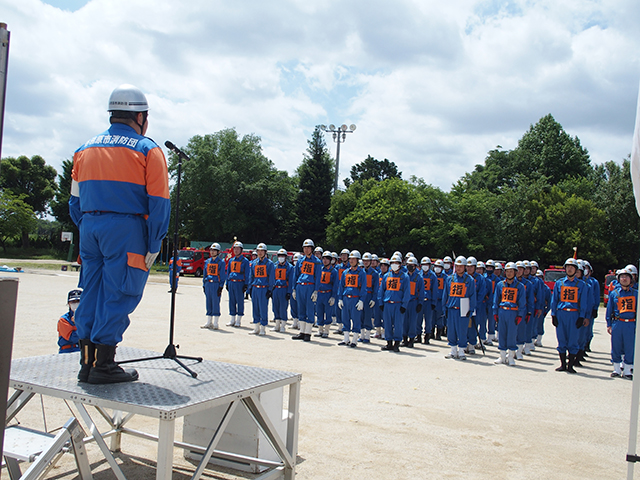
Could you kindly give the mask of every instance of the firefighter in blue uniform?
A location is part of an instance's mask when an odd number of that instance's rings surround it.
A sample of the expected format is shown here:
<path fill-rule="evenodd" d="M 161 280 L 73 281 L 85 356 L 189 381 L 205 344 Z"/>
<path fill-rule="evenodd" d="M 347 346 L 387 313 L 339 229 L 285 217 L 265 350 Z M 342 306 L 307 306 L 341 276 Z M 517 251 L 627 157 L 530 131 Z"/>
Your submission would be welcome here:
<path fill-rule="evenodd" d="M 480 281 L 484 282 L 484 293 L 482 300 L 476 299 L 479 305 L 476 310 L 476 321 L 479 332 L 479 337 L 478 341 L 486 345 L 487 343 L 492 344 L 489 340 L 487 327 L 488 319 L 488 309 L 492 308 L 491 304 L 493 300 L 492 296 L 492 283 L 486 278 L 485 273 L 486 268 L 484 262 L 478 260 L 476 268 L 476 272 L 479 276 Z M 475 348 L 482 348 L 479 344 Z"/>
<path fill-rule="evenodd" d="M 423 307 L 421 315 L 424 320 L 424 344 L 430 344 L 430 339 L 435 337 L 435 325 L 434 318 L 437 304 L 438 286 L 438 280 L 435 274 L 431 269 L 431 260 L 427 255 L 421 259 L 421 265 L 424 287 L 423 292 Z M 419 317 L 417 332 L 417 340 L 419 344 L 420 342 L 422 323 Z"/>
<path fill-rule="evenodd" d="M 586 352 L 591 352 L 590 345 L 593 335 L 593 327 L 598 314 L 598 310 L 600 302 L 600 285 L 597 279 L 592 276 L 593 270 L 590 262 L 584 260 L 584 267 L 585 267 L 583 280 L 590 287 L 592 300 L 592 310 L 589 316 L 590 321 L 586 333 L 586 342 L 583 349 L 583 356 L 586 356 Z"/>
<path fill-rule="evenodd" d="M 496 285 L 502 279 L 495 274 L 495 263 L 493 259 L 488 259 L 485 265 L 485 278 L 487 281 L 488 298 L 487 307 L 487 340 L 484 345 L 492 346 L 494 341 L 496 340 L 496 326 L 493 311 L 493 303 Z"/>
<path fill-rule="evenodd" d="M 535 306 L 533 322 L 531 333 L 531 340 L 532 344 L 529 349 L 533 350 L 538 346 L 539 340 L 540 332 L 539 334 L 540 324 L 544 322 L 544 313 L 546 302 L 546 294 L 545 285 L 542 277 L 538 275 L 539 265 L 536 261 L 530 261 L 530 275 L 529 279 L 533 282 L 537 282 L 537 286 L 535 296 Z"/>
<path fill-rule="evenodd" d="M 274 267 L 273 263 L 267 256 L 267 246 L 263 243 L 259 243 L 256 248 L 257 258 L 251 262 L 250 275 L 250 279 L 249 283 L 251 291 L 254 330 L 250 333 L 262 336 L 266 335 L 266 327 L 268 324 L 268 306 L 269 300 L 272 296 L 274 277 Z"/>
<path fill-rule="evenodd" d="M 350 250 L 343 248 L 340 254 L 340 258 L 341 262 L 337 264 L 338 278 L 338 282 L 341 282 L 344 271 L 350 268 L 349 261 Z M 334 333 L 337 334 L 343 334 L 342 321 L 342 310 L 337 301 L 336 304 L 336 313 L 338 328 Z"/>
<path fill-rule="evenodd" d="M 370 343 L 371 331 L 373 328 L 373 322 L 374 312 L 380 310 L 375 308 L 377 301 L 377 296 L 379 285 L 379 273 L 373 266 L 373 257 L 369 252 L 365 252 L 362 257 L 363 266 L 366 277 L 366 295 L 364 299 L 363 319 L 362 324 L 361 334 L 358 341 L 365 343 Z"/>
<path fill-rule="evenodd" d="M 332 309 L 335 304 L 338 290 L 338 277 L 337 270 L 331 265 L 332 257 L 332 252 L 328 251 L 323 251 L 322 258 L 323 266 L 321 272 L 320 286 L 318 291 L 318 295 L 316 304 L 318 332 L 315 336 L 328 339 L 331 322 L 331 317 Z"/>
<path fill-rule="evenodd" d="M 410 298 L 410 285 L 409 276 L 405 273 L 401 271 L 402 257 L 399 255 L 393 255 L 390 261 L 390 271 L 383 275 L 382 282 L 378 294 L 380 302 L 379 307 L 383 313 L 384 329 L 386 344 L 380 349 L 387 351 L 399 352 L 400 342 L 403 331 L 404 319 L 408 306 Z"/>
<path fill-rule="evenodd" d="M 68 311 L 60 317 L 57 324 L 58 338 L 59 353 L 70 353 L 80 351 L 79 340 L 77 329 L 74 319 L 75 312 L 79 304 L 82 292 L 80 289 L 73 289 L 68 294 L 68 302 L 67 300 Z"/>
<path fill-rule="evenodd" d="M 611 292 L 608 300 L 606 313 L 607 331 L 611 336 L 611 359 L 614 369 L 610 377 L 619 377 L 623 374 L 626 379 L 632 379 L 632 371 L 634 363 L 634 355 L 636 328 L 636 307 L 638 292 L 632 285 L 633 280 L 631 271 L 626 268 L 617 271 L 617 279 L 620 286 Z M 624 365 L 624 373 L 621 367 L 622 361 Z"/>
<path fill-rule="evenodd" d="M 294 283 L 293 280 L 293 267 L 287 260 L 288 255 L 286 249 L 280 249 L 277 253 L 277 263 L 273 271 L 272 308 L 276 325 L 270 330 L 277 332 L 284 333 L 286 332 L 288 302 L 290 301 Z"/>
<path fill-rule="evenodd" d="M 526 279 L 524 275 L 525 270 L 524 261 L 517 261 L 516 264 L 517 269 L 516 276 L 519 282 L 523 284 L 525 288 L 526 301 L 527 307 L 527 312 L 521 321 L 518 322 L 516 343 L 518 347 L 516 353 L 516 359 L 521 360 L 523 359 L 524 349 L 527 342 L 526 336 L 527 332 L 527 325 L 531 318 L 533 312 L 534 306 L 533 286 L 530 281 Z"/>
<path fill-rule="evenodd" d="M 376 329 L 376 333 L 374 334 L 374 338 L 383 338 L 383 312 L 381 308 L 383 301 L 380 297 L 379 293 L 382 286 L 382 279 L 385 274 L 389 271 L 390 267 L 390 263 L 388 258 L 383 258 L 379 260 L 379 275 L 378 286 L 376 298 L 376 306 L 374 309 L 374 326 Z"/>
<path fill-rule="evenodd" d="M 551 306 L 552 323 L 556 329 L 558 344 L 557 348 L 561 363 L 555 371 L 566 371 L 570 373 L 576 373 L 574 366 L 579 348 L 578 340 L 579 330 L 586 322 L 586 302 L 584 298 L 586 288 L 586 284 L 575 276 L 579 266 L 575 258 L 570 258 L 565 261 L 564 266 L 566 276 L 556 281 L 552 295 Z M 569 354 L 567 364 L 567 350 Z"/>
<path fill-rule="evenodd" d="M 338 293 L 337 295 L 339 306 L 342 311 L 342 319 L 344 340 L 338 344 L 352 347 L 356 347 L 362 322 L 362 316 L 364 308 L 364 300 L 366 297 L 366 275 L 363 269 L 358 265 L 362 254 L 357 250 L 353 250 L 349 255 L 349 260 L 350 268 L 344 271 L 338 287 Z M 351 330 L 353 335 L 351 342 L 349 338 Z"/>
<path fill-rule="evenodd" d="M 182 260 L 177 256 L 169 260 L 169 273 L 170 289 L 168 292 L 170 293 L 177 290 L 179 282 L 180 273 L 182 270 Z M 175 275 L 173 266 L 175 260 L 176 262 Z"/>
<path fill-rule="evenodd" d="M 313 254 L 314 242 L 310 239 L 306 239 L 303 243 L 303 256 L 298 262 L 295 269 L 296 286 L 293 295 L 297 302 L 300 325 L 300 333 L 291 339 L 297 340 L 310 341 L 314 321 L 315 305 L 320 285 L 322 262 Z"/>
<path fill-rule="evenodd" d="M 244 314 L 244 295 L 247 290 L 250 278 L 250 263 L 242 253 L 244 248 L 242 242 L 236 240 L 232 247 L 233 257 L 228 261 L 226 273 L 227 274 L 226 287 L 229 294 L 229 304 L 230 320 L 227 326 L 231 326 L 240 327 L 242 318 Z"/>
<path fill-rule="evenodd" d="M 472 312 L 468 324 L 467 334 L 468 336 L 468 344 L 465 350 L 466 353 L 475 354 L 475 346 L 478 340 L 478 315 L 483 316 L 481 311 L 484 306 L 483 301 L 486 294 L 486 285 L 484 279 L 477 271 L 477 259 L 472 256 L 467 258 L 466 270 L 467 274 L 473 278 L 475 287 L 476 308 Z M 481 348 L 479 344 L 477 348 Z"/>
<path fill-rule="evenodd" d="M 220 308 L 220 301 L 224 283 L 226 279 L 225 262 L 219 255 L 221 247 L 219 243 L 213 243 L 209 249 L 210 257 L 205 261 L 203 273 L 203 287 L 206 303 L 206 311 L 207 323 L 200 328 L 216 330 L 219 328 Z"/>
<path fill-rule="evenodd" d="M 409 278 L 410 292 L 410 297 L 404 319 L 403 336 L 403 341 L 401 346 L 410 348 L 414 348 L 414 343 L 417 332 L 417 328 L 418 316 L 422 317 L 424 290 L 424 281 L 421 272 L 418 268 L 418 260 L 412 255 L 406 259 L 407 274 Z"/>
<path fill-rule="evenodd" d="M 116 347 L 130 323 L 129 316 L 140 302 L 150 269 L 159 253 L 162 240 L 168 229 L 170 210 L 167 164 L 163 153 L 159 146 L 145 136 L 148 125 L 148 105 L 145 95 L 133 85 L 122 85 L 114 90 L 109 98 L 110 128 L 89 140 L 74 153 L 71 192 L 69 203 L 70 216 L 79 229 L 83 295 L 75 317 L 81 349 L 81 366 L 78 381 L 99 384 L 132 381 L 139 377 L 134 369 L 124 371 L 115 361 Z"/>
<path fill-rule="evenodd" d="M 337 322 L 337 311 L 338 309 L 337 304 L 337 300 L 330 309 L 331 313 L 331 324 L 336 326 Z M 332 261 L 331 265 L 336 272 L 336 276 L 338 274 L 339 258 L 340 258 L 337 252 L 331 252 L 332 256 Z"/>
<path fill-rule="evenodd" d="M 434 271 L 437 281 L 436 301 L 433 321 L 436 327 L 436 332 L 435 339 L 439 341 L 442 340 L 442 336 L 445 335 L 446 321 L 444 314 L 443 304 L 442 300 L 447 276 L 444 272 L 443 260 L 437 259 L 434 265 Z"/>
<path fill-rule="evenodd" d="M 293 269 L 292 280 L 293 285 L 290 300 L 289 299 L 292 319 L 292 328 L 299 330 L 299 324 L 298 307 L 297 302 L 293 293 L 296 287 L 296 268 L 297 264 L 302 256 L 300 253 L 295 253 L 292 260 L 292 265 Z"/>
<path fill-rule="evenodd" d="M 588 333 L 588 327 L 592 322 L 590 317 L 592 313 L 592 306 L 594 302 L 590 286 L 585 279 L 584 276 L 585 265 L 583 259 L 577 259 L 578 265 L 578 270 L 575 277 L 584 282 L 585 286 L 585 293 L 583 299 L 585 303 L 586 314 L 585 318 L 584 325 L 578 329 L 578 341 L 579 349 L 574 363 L 574 367 L 582 367 L 581 361 L 585 361 L 584 353 L 584 349 L 586 345 Z"/>
<path fill-rule="evenodd" d="M 446 276 L 448 276 L 452 275 L 454 270 L 452 265 L 453 263 L 453 259 L 449 256 L 445 256 L 443 259 L 443 271 Z"/>
<path fill-rule="evenodd" d="M 517 268 L 515 262 L 508 262 L 505 267 L 505 279 L 498 282 L 493 297 L 492 316 L 497 325 L 499 332 L 498 348 L 501 356 L 494 362 L 497 364 L 507 364 L 511 366 L 516 366 L 515 357 L 517 346 L 516 339 L 517 329 L 518 325 L 522 322 L 527 310 L 526 298 L 526 294 L 524 286 L 516 277 Z"/>
<path fill-rule="evenodd" d="M 543 293 L 541 283 L 535 276 L 534 268 L 529 260 L 523 261 L 525 267 L 524 272 L 524 277 L 528 280 L 532 287 L 533 301 L 533 306 L 530 318 L 526 325 L 526 334 L 525 339 L 524 354 L 529 354 L 536 349 L 534 342 L 537 336 L 538 317 L 542 312 L 544 301 Z"/>
<path fill-rule="evenodd" d="M 461 360 L 466 360 L 466 356 L 464 351 L 467 345 L 469 325 L 469 321 L 472 314 L 476 307 L 476 291 L 474 279 L 466 272 L 467 260 L 464 256 L 458 256 L 454 263 L 455 270 L 453 274 L 447 277 L 443 294 L 443 306 L 445 314 L 447 318 L 447 333 L 448 343 L 451 348 L 451 352 L 444 358 L 458 358 Z M 467 312 L 460 312 L 463 308 Z"/>

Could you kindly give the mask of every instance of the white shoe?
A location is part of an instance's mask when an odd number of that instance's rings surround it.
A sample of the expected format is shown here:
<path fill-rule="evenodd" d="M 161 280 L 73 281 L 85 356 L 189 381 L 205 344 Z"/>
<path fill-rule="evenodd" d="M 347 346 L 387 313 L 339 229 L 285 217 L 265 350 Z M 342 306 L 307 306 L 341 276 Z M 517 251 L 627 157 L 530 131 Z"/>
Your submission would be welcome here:
<path fill-rule="evenodd" d="M 201 326 L 200 328 L 205 329 L 211 329 L 213 325 L 212 324 L 212 316 L 208 316 L 208 315 L 206 316 L 207 320 L 206 324 Z"/>
<path fill-rule="evenodd" d="M 265 336 L 266 334 L 266 326 L 262 325 L 260 325 L 259 335 L 261 336 Z"/>
<path fill-rule="evenodd" d="M 292 328 L 298 330 L 300 329 L 299 324 L 299 320 L 296 318 L 294 318 Z"/>
<path fill-rule="evenodd" d="M 633 365 L 629 365 L 625 364 L 623 374 L 624 378 L 631 379 L 632 379 Z"/>
<path fill-rule="evenodd" d="M 281 321 L 280 326 L 280 333 L 284 333 L 286 332 L 286 328 L 287 324 L 286 321 Z"/>
<path fill-rule="evenodd" d="M 523 348 L 523 353 L 526 355 L 530 355 L 531 353 L 530 344 L 526 342 Z"/>
<path fill-rule="evenodd" d="M 622 371 L 621 364 L 619 363 L 614 363 L 613 366 L 614 366 L 614 370 L 612 374 L 611 373 L 611 377 L 621 377 L 622 375 Z"/>
<path fill-rule="evenodd" d="M 240 327 L 241 325 L 242 316 L 238 315 L 236 318 L 234 326 L 236 327 Z"/>
<path fill-rule="evenodd" d="M 471 355 L 475 355 L 475 348 L 474 346 L 469 344 L 467 348 L 465 349 L 466 353 L 470 354 Z"/>
<path fill-rule="evenodd" d="M 457 347 L 458 346 L 452 346 L 449 354 L 445 355 L 445 358 L 450 359 L 454 359 L 458 358 Z"/>
<path fill-rule="evenodd" d="M 219 316 L 213 316 L 213 322 L 212 329 L 214 330 L 218 330 L 219 328 Z"/>
<path fill-rule="evenodd" d="M 493 343 L 490 337 L 488 337 L 484 342 L 483 340 L 483 344 L 486 346 L 492 346 L 493 344 Z"/>
<path fill-rule="evenodd" d="M 543 346 L 541 341 L 542 337 L 542 335 L 538 335 L 534 343 L 534 345 L 538 347 L 542 347 Z"/>
<path fill-rule="evenodd" d="M 517 348 L 516 354 L 516 358 L 517 360 L 521 360 L 525 357 L 523 357 L 523 353 L 524 345 L 518 345 Z"/>
<path fill-rule="evenodd" d="M 495 360 L 494 363 L 497 364 L 505 364 L 507 361 L 507 352 L 502 350 L 500 350 L 499 353 L 500 353 L 500 357 Z"/>
<path fill-rule="evenodd" d="M 333 316 L 335 317 L 332 317 L 332 323 L 330 324 L 335 325 L 337 324 L 337 317 Z"/>
<path fill-rule="evenodd" d="M 260 326 L 262 326 L 258 323 L 256 323 L 255 325 L 254 323 L 254 328 L 252 332 L 249 333 L 257 335 L 260 331 Z"/>
<path fill-rule="evenodd" d="M 231 327 L 235 326 L 236 316 L 230 316 L 230 320 L 227 325 L 227 326 L 231 326 Z"/>
<path fill-rule="evenodd" d="M 270 329 L 270 330 L 275 332 L 279 332 L 280 330 L 281 321 L 279 320 L 275 320 L 275 326 Z"/>
<path fill-rule="evenodd" d="M 516 365 L 515 358 L 515 351 L 511 350 L 508 353 L 508 365 L 510 366 L 514 366 Z"/>
<path fill-rule="evenodd" d="M 461 352 L 459 352 L 458 357 L 459 360 L 466 361 L 467 359 L 466 354 L 465 356 L 464 350 Z"/>

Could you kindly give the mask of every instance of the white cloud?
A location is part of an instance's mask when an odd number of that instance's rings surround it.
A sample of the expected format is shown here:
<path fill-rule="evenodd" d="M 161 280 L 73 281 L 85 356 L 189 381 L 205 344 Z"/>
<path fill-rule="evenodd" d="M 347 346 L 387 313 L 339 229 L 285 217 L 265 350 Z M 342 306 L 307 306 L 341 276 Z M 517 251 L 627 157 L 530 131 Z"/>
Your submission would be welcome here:
<path fill-rule="evenodd" d="M 39 154 L 57 168 L 84 141 L 107 127 L 106 101 L 111 90 L 121 83 L 133 83 L 148 93 L 151 110 L 149 135 L 163 145 L 165 138 L 184 146 L 190 137 L 234 126 L 241 134 L 254 133 L 262 137 L 265 154 L 280 168 L 293 172 L 299 164 L 315 124 L 358 124 L 341 149 L 341 177 L 368 155 L 396 162 L 406 178 L 413 174 L 445 189 L 482 160 L 498 144 L 511 149 L 532 123 L 551 112 L 570 134 L 579 136 L 595 162 L 624 158 L 630 149 L 640 69 L 638 21 L 640 13 L 633 0 L 560 2 L 554 1 L 403 1 L 308 2 L 303 0 L 226 2 L 198 0 L 186 3 L 163 0 L 93 0 L 76 11 L 61 10 L 36 0 L 0 0 L 0 10 L 12 33 L 3 155 Z M 335 155 L 335 145 L 329 136 L 326 142 Z"/>

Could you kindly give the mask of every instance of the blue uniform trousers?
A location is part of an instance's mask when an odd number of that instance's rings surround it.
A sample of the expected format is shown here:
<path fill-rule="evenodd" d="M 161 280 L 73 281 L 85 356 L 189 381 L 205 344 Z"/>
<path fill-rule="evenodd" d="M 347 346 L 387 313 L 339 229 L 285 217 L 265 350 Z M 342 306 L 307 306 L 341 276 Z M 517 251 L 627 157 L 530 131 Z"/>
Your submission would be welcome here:
<path fill-rule="evenodd" d="M 634 345 L 636 322 L 629 322 L 615 321 L 612 326 L 611 331 L 611 357 L 613 363 L 619 363 L 623 361 L 623 354 L 624 356 L 624 365 L 634 365 Z"/>
<path fill-rule="evenodd" d="M 468 343 L 475 346 L 477 343 L 478 338 L 477 331 L 477 318 L 472 316 L 470 324 L 470 327 L 468 322 L 467 325 L 468 325 L 467 334 L 468 334 L 467 339 Z"/>
<path fill-rule="evenodd" d="M 373 313 L 374 309 L 370 308 L 369 304 L 372 298 L 372 294 L 369 293 L 363 298 L 364 306 L 362 313 L 362 329 L 367 330 L 372 330 L 373 326 Z"/>
<path fill-rule="evenodd" d="M 469 317 L 460 317 L 460 310 L 456 308 L 448 308 L 447 319 L 446 318 L 448 345 L 453 346 L 457 346 L 463 349 L 467 347 L 468 334 L 469 326 L 468 328 Z"/>
<path fill-rule="evenodd" d="M 486 304 L 487 326 L 487 333 L 490 335 L 494 335 L 496 331 L 496 325 L 492 310 L 490 303 Z"/>
<path fill-rule="evenodd" d="M 293 298 L 293 295 L 290 300 L 290 305 L 291 315 L 293 319 L 298 319 L 298 305 L 297 300 Z"/>
<path fill-rule="evenodd" d="M 535 311 L 531 316 L 526 328 L 526 341 L 530 343 L 533 343 L 534 339 L 536 339 L 537 335 L 537 320 L 535 316 L 534 317 Z"/>
<path fill-rule="evenodd" d="M 283 287 L 276 287 L 273 289 L 272 300 L 272 309 L 274 316 L 274 320 L 287 320 L 287 299 L 286 301 L 287 288 Z"/>
<path fill-rule="evenodd" d="M 331 297 L 331 292 L 319 292 L 316 305 L 317 317 L 317 322 L 318 326 L 329 325 L 331 324 L 331 311 L 332 307 L 330 307 L 328 302 Z"/>
<path fill-rule="evenodd" d="M 423 302 L 423 309 L 418 315 L 418 320 L 416 328 L 417 335 L 426 334 L 430 333 L 433 327 L 433 319 L 435 311 L 432 308 L 432 304 L 428 301 Z"/>
<path fill-rule="evenodd" d="M 405 315 L 400 312 L 401 303 L 395 303 L 385 302 L 384 304 L 383 319 L 385 340 L 402 341 L 402 336 L 404 320 Z"/>
<path fill-rule="evenodd" d="M 356 305 L 360 299 L 360 297 L 352 297 L 350 298 L 345 296 L 343 300 L 342 316 L 343 332 L 347 332 L 351 331 L 356 333 L 360 333 L 361 327 L 363 310 L 357 310 Z"/>
<path fill-rule="evenodd" d="M 564 353 L 568 350 L 570 354 L 577 354 L 579 350 L 578 335 L 578 328 L 576 327 L 576 323 L 579 316 L 578 312 L 573 312 L 557 309 L 558 326 L 556 329 L 556 333 L 558 344 L 557 350 L 561 353 Z"/>
<path fill-rule="evenodd" d="M 169 277 L 170 285 L 171 289 L 177 289 L 179 278 L 179 274 L 177 274 L 174 278 L 173 273 L 173 269 L 170 265 L 169 270 Z"/>
<path fill-rule="evenodd" d="M 515 351 L 517 348 L 516 336 L 517 328 L 515 319 L 518 313 L 517 310 L 513 311 L 507 310 L 500 308 L 498 312 L 498 337 L 499 335 L 498 344 L 498 348 L 503 351 L 510 350 Z M 492 315 L 491 320 L 494 321 Z"/>
<path fill-rule="evenodd" d="M 417 300 L 410 300 L 408 304 L 407 310 L 404 315 L 403 330 L 403 336 L 406 336 L 410 338 L 416 337 L 418 313 L 416 312 Z"/>
<path fill-rule="evenodd" d="M 517 327 L 516 340 L 517 345 L 523 345 L 529 341 L 527 337 L 527 323 L 524 316 L 522 319 L 520 323 Z"/>
<path fill-rule="evenodd" d="M 442 306 L 442 302 L 439 300 L 436 304 L 436 308 L 433 314 L 434 315 L 433 320 L 435 323 L 436 327 L 441 329 L 445 327 L 446 323 Z"/>
<path fill-rule="evenodd" d="M 242 281 L 228 281 L 227 285 L 229 289 L 229 307 L 230 315 L 233 316 L 237 315 L 242 317 L 244 314 L 244 297 L 243 286 L 246 284 Z"/>
<path fill-rule="evenodd" d="M 544 330 L 544 325 L 545 315 L 543 310 L 542 313 L 536 318 L 537 330 L 537 335 L 544 335 L 545 331 Z"/>
<path fill-rule="evenodd" d="M 589 327 L 587 326 L 583 326 L 578 329 L 578 341 L 579 349 L 583 351 L 585 347 L 588 340 L 589 331 Z M 593 322 L 592 319 L 591 321 L 590 319 L 590 326 Z"/>
<path fill-rule="evenodd" d="M 206 304 L 206 316 L 220 316 L 220 298 L 217 293 L 217 291 L 220 285 L 218 282 L 210 282 L 208 281 L 204 283 L 204 287 Z"/>
<path fill-rule="evenodd" d="M 315 306 L 311 299 L 311 296 L 314 291 L 314 285 L 307 285 L 297 284 L 296 289 L 296 298 L 298 310 L 299 320 L 308 323 L 314 323 L 315 310 Z"/>
<path fill-rule="evenodd" d="M 479 339 L 483 341 L 487 339 L 487 306 L 485 302 L 481 302 L 480 307 L 476 311 L 476 322 L 479 327 Z"/>
<path fill-rule="evenodd" d="M 266 295 L 267 291 L 267 287 L 254 286 L 252 288 L 251 294 L 253 318 L 253 324 L 258 324 L 259 323 L 265 327 L 268 323 L 268 299 Z"/>
<path fill-rule="evenodd" d="M 383 313 L 380 309 L 379 304 L 380 306 L 380 302 L 378 299 L 373 309 L 374 325 L 375 328 L 383 327 Z"/>
<path fill-rule="evenodd" d="M 133 312 L 140 301 L 148 276 L 148 271 L 129 265 L 129 253 L 144 256 L 147 252 L 147 229 L 145 220 L 142 216 L 107 213 L 98 214 L 85 213 L 80 224 L 80 253 L 83 273 L 82 280 L 84 289 L 81 300 L 75 315 L 75 321 L 80 339 L 90 339 L 93 343 L 114 346 L 122 341 L 122 336 L 130 322 L 128 315 Z"/>

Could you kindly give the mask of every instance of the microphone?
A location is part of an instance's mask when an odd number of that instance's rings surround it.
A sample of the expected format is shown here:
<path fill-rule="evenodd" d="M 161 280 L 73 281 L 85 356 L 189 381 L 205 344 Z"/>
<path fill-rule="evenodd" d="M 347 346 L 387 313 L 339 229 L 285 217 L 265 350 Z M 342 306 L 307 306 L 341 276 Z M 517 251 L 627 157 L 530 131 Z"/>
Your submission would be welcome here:
<path fill-rule="evenodd" d="M 189 157 L 181 150 L 170 141 L 168 140 L 164 143 L 167 148 L 175 153 L 185 160 L 189 160 Z"/>

